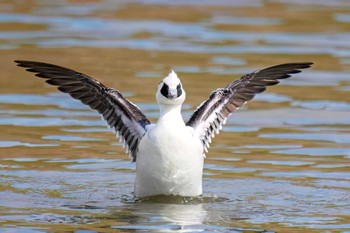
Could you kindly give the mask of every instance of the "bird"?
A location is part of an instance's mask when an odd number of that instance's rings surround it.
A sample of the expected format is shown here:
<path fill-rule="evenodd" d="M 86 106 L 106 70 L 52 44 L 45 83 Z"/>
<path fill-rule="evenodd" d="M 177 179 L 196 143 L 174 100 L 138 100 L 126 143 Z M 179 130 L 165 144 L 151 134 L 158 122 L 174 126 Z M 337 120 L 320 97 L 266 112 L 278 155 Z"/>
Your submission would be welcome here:
<path fill-rule="evenodd" d="M 202 195 L 202 180 L 204 160 L 213 137 L 219 133 L 229 117 L 257 94 L 265 91 L 267 87 L 278 84 L 280 80 L 288 78 L 304 69 L 311 67 L 312 62 L 285 63 L 264 68 L 244 75 L 232 81 L 224 87 L 212 91 L 208 98 L 197 107 L 187 122 L 184 121 L 181 112 L 181 107 L 185 100 L 186 94 L 181 81 L 173 70 L 159 83 L 156 95 L 156 100 L 159 106 L 160 114 L 158 120 L 152 124 L 139 107 L 127 99 L 117 90 L 106 86 L 100 82 L 89 76 L 71 69 L 48 63 L 33 61 L 15 60 L 18 66 L 34 73 L 38 77 L 46 79 L 46 83 L 57 87 L 59 91 L 66 93 L 98 112 L 107 123 L 110 128 L 114 130 L 129 155 L 132 162 L 136 162 L 136 173 L 134 185 L 134 197 L 141 198 L 162 195 L 195 197 Z"/>

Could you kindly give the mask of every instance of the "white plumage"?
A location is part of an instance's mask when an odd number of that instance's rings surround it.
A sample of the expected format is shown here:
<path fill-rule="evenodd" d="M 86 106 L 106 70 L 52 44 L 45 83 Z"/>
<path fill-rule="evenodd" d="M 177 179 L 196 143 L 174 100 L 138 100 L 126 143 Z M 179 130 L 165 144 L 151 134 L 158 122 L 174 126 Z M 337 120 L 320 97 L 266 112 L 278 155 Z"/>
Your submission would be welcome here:
<path fill-rule="evenodd" d="M 192 127 L 186 126 L 181 114 L 181 106 L 185 99 L 184 89 L 179 97 L 174 94 L 174 98 L 170 99 L 161 94 L 161 88 L 166 84 L 169 88 L 169 93 L 177 93 L 177 86 L 182 84 L 173 70 L 159 85 L 156 98 L 160 108 L 160 116 L 156 124 L 150 126 L 139 144 L 139 152 L 137 156 L 136 167 L 135 196 L 139 197 L 150 196 L 159 194 L 189 196 L 196 196 L 202 193 L 203 148 L 200 139 Z"/>

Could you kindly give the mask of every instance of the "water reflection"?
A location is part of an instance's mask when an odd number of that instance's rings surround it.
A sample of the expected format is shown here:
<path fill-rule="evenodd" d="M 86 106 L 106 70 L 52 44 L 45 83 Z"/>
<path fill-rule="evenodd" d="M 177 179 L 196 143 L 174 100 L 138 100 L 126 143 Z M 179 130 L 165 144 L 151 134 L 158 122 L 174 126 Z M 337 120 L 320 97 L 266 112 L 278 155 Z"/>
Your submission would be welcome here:
<path fill-rule="evenodd" d="M 180 204 L 161 204 L 153 203 L 152 205 L 148 204 L 139 203 L 132 206 L 128 211 L 133 216 L 128 216 L 129 221 L 127 225 L 110 226 L 114 229 L 124 229 L 144 231 L 151 230 L 155 232 L 172 232 L 175 230 L 178 232 L 190 232 L 203 231 L 201 224 L 202 225 L 206 218 L 207 213 L 203 208 L 201 204 L 196 204 L 194 205 L 190 204 L 186 205 Z M 125 214 L 125 210 L 120 210 L 114 214 Z M 196 229 L 196 225 L 201 226 Z"/>

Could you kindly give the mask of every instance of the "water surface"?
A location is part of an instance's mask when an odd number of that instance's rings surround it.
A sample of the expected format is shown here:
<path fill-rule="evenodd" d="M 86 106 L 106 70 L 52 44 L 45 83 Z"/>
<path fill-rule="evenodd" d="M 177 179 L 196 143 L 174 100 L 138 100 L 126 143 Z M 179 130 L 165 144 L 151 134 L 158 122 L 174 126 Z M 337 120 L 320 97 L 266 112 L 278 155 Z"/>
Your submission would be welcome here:
<path fill-rule="evenodd" d="M 0 232 L 264 232 L 350 232 L 350 210 L 350 4 L 346 1 L 263 1 L 259 0 L 239 1 L 152 1 L 146 0 L 124 1 L 100 0 L 84 2 L 67 0 L 51 1 L 25 1 L 0 1 L 0 67 L 2 72 L 0 83 Z M 260 95 L 230 118 L 220 135 L 216 137 L 207 156 L 204 172 L 204 196 L 197 198 L 171 198 L 159 197 L 148 200 L 134 200 L 132 192 L 135 166 L 129 160 L 115 137 L 98 115 L 80 103 L 56 91 L 41 80 L 15 66 L 14 59 L 46 61 L 75 69 L 96 78 L 108 86 L 115 87 L 141 108 L 152 121 L 156 120 L 159 111 L 154 96 L 158 82 L 173 68 L 180 76 L 187 92 L 187 101 L 183 108 L 184 118 L 188 119 L 192 112 L 215 88 L 224 86 L 233 79 L 259 68 L 284 62 L 313 61 L 314 66 Z"/>

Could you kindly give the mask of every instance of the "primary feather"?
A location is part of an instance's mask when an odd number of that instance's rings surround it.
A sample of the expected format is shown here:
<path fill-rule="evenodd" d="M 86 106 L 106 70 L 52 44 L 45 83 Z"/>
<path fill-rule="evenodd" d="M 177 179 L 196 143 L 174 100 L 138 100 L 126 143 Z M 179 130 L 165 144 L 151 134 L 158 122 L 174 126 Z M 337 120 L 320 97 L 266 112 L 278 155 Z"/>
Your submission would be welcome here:
<path fill-rule="evenodd" d="M 120 138 L 127 151 L 130 155 L 132 160 L 136 162 L 137 151 L 138 145 L 146 130 L 145 128 L 150 122 L 138 107 L 124 97 L 121 93 L 114 89 L 107 87 L 98 81 L 86 75 L 64 67 L 40 62 L 16 60 L 15 62 L 21 67 L 27 68 L 27 71 L 36 73 L 36 77 L 45 78 L 47 83 L 56 86 L 62 92 L 67 93 L 72 97 L 79 100 L 102 115 L 103 119 L 107 122 L 110 127 L 114 129 L 116 133 Z"/>
<path fill-rule="evenodd" d="M 201 104 L 195 111 L 187 123 L 188 126 L 193 127 L 201 139 L 206 152 L 208 151 L 211 140 L 219 132 L 229 116 L 257 94 L 266 90 L 267 86 L 275 85 L 279 83 L 279 79 L 283 79 L 291 77 L 290 74 L 299 73 L 301 69 L 309 68 L 312 64 L 311 62 L 306 62 L 304 63 L 294 63 L 282 64 L 255 71 L 255 72 L 245 75 L 240 78 L 233 81 L 223 88 L 220 88 L 212 92 L 208 99 Z"/>

